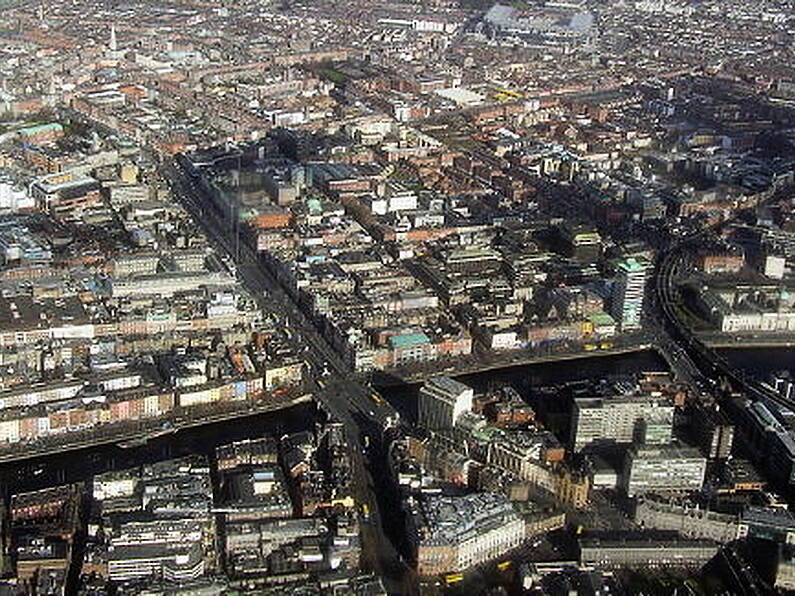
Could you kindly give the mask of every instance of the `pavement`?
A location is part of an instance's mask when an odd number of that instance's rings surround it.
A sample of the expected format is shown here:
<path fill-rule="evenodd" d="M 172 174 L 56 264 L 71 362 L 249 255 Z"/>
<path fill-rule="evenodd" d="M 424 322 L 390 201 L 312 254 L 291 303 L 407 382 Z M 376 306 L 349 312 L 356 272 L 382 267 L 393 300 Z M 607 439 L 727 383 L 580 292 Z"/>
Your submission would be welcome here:
<path fill-rule="evenodd" d="M 383 576 L 389 593 L 415 594 L 416 588 L 411 572 L 385 534 L 374 490 L 376 483 L 364 460 L 363 448 L 364 435 L 369 435 L 371 445 L 380 441 L 384 429 L 399 420 L 399 414 L 386 401 L 373 398 L 373 389 L 362 384 L 360 378 L 351 372 L 336 350 L 319 334 L 314 324 L 270 272 L 264 259 L 241 237 L 235 238 L 235 228 L 227 222 L 220 221 L 197 182 L 172 162 L 163 164 L 161 171 L 175 197 L 204 229 L 220 251 L 229 255 L 235 260 L 239 280 L 255 296 L 263 311 L 279 314 L 288 325 L 295 351 L 309 361 L 315 384 L 314 394 L 321 406 L 332 416 L 343 423 L 347 431 L 356 502 L 359 508 L 366 504 L 370 512 L 369 519 L 360 518 L 362 542 L 362 566 Z M 377 475 L 377 482 L 382 485 L 385 479 Z"/>

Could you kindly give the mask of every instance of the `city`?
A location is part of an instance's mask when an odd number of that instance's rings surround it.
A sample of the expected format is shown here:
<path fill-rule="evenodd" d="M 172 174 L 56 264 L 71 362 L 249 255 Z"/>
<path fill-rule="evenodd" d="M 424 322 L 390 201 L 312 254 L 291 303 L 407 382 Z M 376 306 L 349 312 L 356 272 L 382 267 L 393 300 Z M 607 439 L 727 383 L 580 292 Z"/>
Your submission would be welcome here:
<path fill-rule="evenodd" d="M 148 0 L 144 2 L 0 0 L 0 593 L 12 596 L 132 594 L 774 594 L 795 591 L 795 8 L 789 0 L 488 1 Z"/>

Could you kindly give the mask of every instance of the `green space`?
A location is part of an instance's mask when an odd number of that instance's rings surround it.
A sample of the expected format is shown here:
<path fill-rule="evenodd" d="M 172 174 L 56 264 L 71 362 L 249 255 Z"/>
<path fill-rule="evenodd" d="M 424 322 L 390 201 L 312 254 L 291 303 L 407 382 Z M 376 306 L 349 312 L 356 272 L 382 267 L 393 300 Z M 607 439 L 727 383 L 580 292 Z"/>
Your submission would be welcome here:
<path fill-rule="evenodd" d="M 347 81 L 348 77 L 343 73 L 339 71 L 329 67 L 323 67 L 318 70 L 318 74 L 323 78 L 332 82 L 336 84 L 341 84 Z"/>

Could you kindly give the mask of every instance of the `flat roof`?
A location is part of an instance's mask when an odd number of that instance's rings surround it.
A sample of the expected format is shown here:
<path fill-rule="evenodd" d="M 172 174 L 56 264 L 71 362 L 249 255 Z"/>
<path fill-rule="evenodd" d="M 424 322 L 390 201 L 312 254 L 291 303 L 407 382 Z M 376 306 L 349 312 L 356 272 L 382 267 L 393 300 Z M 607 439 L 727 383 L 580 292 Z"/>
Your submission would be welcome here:
<path fill-rule="evenodd" d="M 393 349 L 403 349 L 419 345 L 430 344 L 430 338 L 424 333 L 420 332 L 418 333 L 414 333 L 390 336 L 389 340 Z"/>

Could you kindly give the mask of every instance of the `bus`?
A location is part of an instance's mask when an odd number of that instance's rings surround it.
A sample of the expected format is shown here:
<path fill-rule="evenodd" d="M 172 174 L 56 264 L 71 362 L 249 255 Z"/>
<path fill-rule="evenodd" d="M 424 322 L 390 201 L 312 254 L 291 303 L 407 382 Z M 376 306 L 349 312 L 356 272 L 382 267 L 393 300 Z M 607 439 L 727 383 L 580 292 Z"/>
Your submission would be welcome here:
<path fill-rule="evenodd" d="M 454 573 L 452 574 L 448 574 L 444 576 L 444 580 L 447 585 L 451 585 L 461 581 L 465 578 L 462 573 Z"/>

